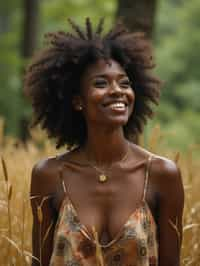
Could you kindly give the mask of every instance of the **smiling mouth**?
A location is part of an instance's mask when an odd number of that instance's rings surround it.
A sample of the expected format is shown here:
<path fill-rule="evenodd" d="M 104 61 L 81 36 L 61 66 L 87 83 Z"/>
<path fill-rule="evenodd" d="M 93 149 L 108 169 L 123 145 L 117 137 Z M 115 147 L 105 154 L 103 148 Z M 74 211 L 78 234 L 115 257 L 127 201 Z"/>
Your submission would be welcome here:
<path fill-rule="evenodd" d="M 127 106 L 127 104 L 123 102 L 114 102 L 116 103 L 111 103 L 104 106 L 108 108 L 109 108 L 115 111 L 125 111 Z"/>

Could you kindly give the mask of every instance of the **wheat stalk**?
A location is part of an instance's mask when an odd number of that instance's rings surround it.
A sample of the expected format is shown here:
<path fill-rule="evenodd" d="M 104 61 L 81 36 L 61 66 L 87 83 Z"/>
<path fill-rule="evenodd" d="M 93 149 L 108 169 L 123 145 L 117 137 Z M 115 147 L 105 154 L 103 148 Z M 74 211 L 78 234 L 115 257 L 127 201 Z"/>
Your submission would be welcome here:
<path fill-rule="evenodd" d="M 39 243 L 40 249 L 39 256 L 40 266 L 42 266 L 42 250 L 44 243 L 51 228 L 53 224 L 51 225 L 47 228 L 47 232 L 45 234 L 44 239 L 42 239 L 42 228 L 43 218 L 43 214 L 42 209 L 44 202 L 50 198 L 50 196 L 47 196 L 43 197 L 43 198 L 41 202 L 37 207 L 37 214 L 39 225 Z"/>
<path fill-rule="evenodd" d="M 1 159 L 2 165 L 4 176 L 5 181 L 6 185 L 6 193 L 7 199 L 6 197 L 7 203 L 7 208 L 8 226 L 8 239 L 12 240 L 12 231 L 11 214 L 11 207 L 10 203 L 12 195 L 12 186 L 9 182 L 8 176 L 8 172 L 6 163 L 3 157 Z M 9 241 L 8 248 L 8 258 L 10 258 L 10 266 L 11 264 L 11 245 Z"/>
<path fill-rule="evenodd" d="M 12 260 L 16 266 L 29 265 L 31 265 L 31 258 L 40 261 L 32 255 L 31 248 L 31 232 L 32 220 L 31 211 L 28 194 L 31 171 L 33 165 L 38 159 L 50 156 L 62 152 L 62 150 L 57 151 L 50 142 L 45 139 L 39 132 L 38 135 L 34 140 L 27 143 L 26 150 L 20 143 L 16 149 L 15 143 L 19 141 L 12 137 L 4 136 L 0 136 L 0 152 L 6 160 L 6 162 L 1 160 L 2 167 L 0 167 L 0 248 L 1 252 L 0 259 L 0 265 L 10 265 Z M 172 150 L 169 151 L 165 146 L 159 144 L 161 139 L 159 131 L 154 130 L 155 134 L 153 140 L 146 136 L 145 142 L 153 141 L 150 145 L 155 153 L 168 157 L 177 162 L 182 173 L 185 192 L 185 203 L 183 224 L 182 259 L 182 266 L 198 266 L 200 259 L 200 225 L 200 204 L 199 189 L 200 185 L 199 158 L 199 154 L 200 146 L 198 145 L 192 147 L 184 152 L 179 153 Z M 49 231 L 53 230 L 53 225 L 50 225 L 42 240 L 41 249 L 48 240 Z M 5 163 L 10 161 L 14 162 L 13 165 L 9 165 L 9 169 Z M 101 249 L 97 249 L 97 257 L 101 253 Z M 22 210 L 20 207 L 23 202 Z M 12 188 L 9 187 L 12 183 Z M 22 255 L 24 260 L 21 259 Z M 1 144 L 3 140 L 3 146 Z M 12 207 L 14 202 L 14 208 Z"/>
<path fill-rule="evenodd" d="M 102 250 L 100 245 L 97 230 L 96 232 L 94 225 L 92 228 L 92 232 L 95 240 L 96 246 L 96 257 L 99 264 L 98 266 L 105 266 L 103 257 Z"/>

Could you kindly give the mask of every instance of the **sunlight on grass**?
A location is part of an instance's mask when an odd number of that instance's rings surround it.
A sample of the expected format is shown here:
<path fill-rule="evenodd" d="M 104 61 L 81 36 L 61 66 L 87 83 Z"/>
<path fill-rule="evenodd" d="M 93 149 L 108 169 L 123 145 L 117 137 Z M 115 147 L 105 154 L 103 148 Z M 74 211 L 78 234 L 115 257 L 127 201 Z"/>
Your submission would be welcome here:
<path fill-rule="evenodd" d="M 3 129 L 3 121 L 0 119 L 0 154 L 1 158 L 0 177 L 0 248 L 1 252 L 0 261 L 0 265 L 13 265 L 22 266 L 31 264 L 31 232 L 32 220 L 29 195 L 30 177 L 32 166 L 40 159 L 49 156 L 53 156 L 63 151 L 55 150 L 54 146 L 40 130 L 35 130 L 31 132 L 32 140 L 27 143 L 26 147 L 17 140 L 10 137 L 4 136 Z M 159 126 L 156 126 L 148 137 L 148 141 L 146 148 L 155 153 L 168 157 L 176 162 L 181 169 L 184 184 L 186 200 L 184 214 L 183 246 L 182 251 L 182 265 L 193 266 L 197 266 L 200 260 L 200 201 L 199 197 L 200 177 L 199 164 L 198 159 L 193 156 L 199 147 L 191 147 L 183 154 L 177 151 L 169 150 L 163 150 L 162 145 L 162 134 Z M 144 142 L 141 137 L 140 141 L 142 146 Z M 97 251 L 100 255 L 100 250 Z"/>

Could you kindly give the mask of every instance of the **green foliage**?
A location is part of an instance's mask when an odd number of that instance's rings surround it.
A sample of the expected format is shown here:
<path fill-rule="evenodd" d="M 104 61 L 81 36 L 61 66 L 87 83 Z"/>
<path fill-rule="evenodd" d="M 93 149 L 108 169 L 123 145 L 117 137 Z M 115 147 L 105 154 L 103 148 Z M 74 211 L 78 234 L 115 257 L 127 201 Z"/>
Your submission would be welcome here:
<path fill-rule="evenodd" d="M 0 116 L 4 116 L 6 121 L 6 133 L 15 135 L 19 133 L 19 121 L 22 114 L 30 114 L 30 108 L 22 97 L 22 83 L 23 75 L 22 70 L 25 63 L 21 56 L 23 12 L 23 1 L 19 0 L 13 1 L 1 1 L 0 6 L 0 31 L 1 35 L 0 50 L 0 67 L 1 71 L 0 80 Z M 39 38 L 40 42 L 37 46 L 43 46 L 43 35 L 45 32 L 57 30 L 68 30 L 67 18 L 70 17 L 75 19 L 79 23 L 83 23 L 86 16 L 90 16 L 92 20 L 95 24 L 102 15 L 106 17 L 106 24 L 108 28 L 113 21 L 116 8 L 116 0 L 105 1 L 103 4 L 101 0 L 91 1 L 93 0 L 59 0 L 55 1 L 51 0 L 42 0 L 40 3 L 40 17 Z"/>
<path fill-rule="evenodd" d="M 161 104 L 158 110 L 158 118 L 165 130 L 169 129 L 175 132 L 174 139 L 171 143 L 173 146 L 182 147 L 187 143 L 188 139 L 194 143 L 199 143 L 200 130 L 200 126 L 198 122 L 200 111 L 199 98 L 200 100 L 200 77 L 199 72 L 200 50 L 197 48 L 200 47 L 200 37 L 199 33 L 200 19 L 200 2 L 197 0 L 192 0 L 188 1 L 184 0 L 175 1 L 169 0 L 161 0 L 159 5 L 158 20 L 155 44 L 156 43 L 157 71 L 164 83 L 161 100 Z"/>
<path fill-rule="evenodd" d="M 17 122 L 19 118 L 20 111 L 20 107 L 19 103 L 20 99 L 20 89 L 21 85 L 20 74 L 19 76 L 21 66 L 20 49 L 19 50 L 20 42 L 20 27 L 21 14 L 19 6 L 20 1 L 1 1 L 0 6 L 0 20 L 1 24 L 0 31 L 1 35 L 0 50 L 0 67 L 1 71 L 0 80 L 0 115 L 5 116 L 6 120 L 6 132 L 12 131 L 17 132 L 18 125 Z"/>
<path fill-rule="evenodd" d="M 157 46 L 157 59 L 159 67 L 159 73 L 162 79 L 166 80 L 166 88 L 163 94 L 171 100 L 177 100 L 177 94 L 176 90 L 179 90 L 182 85 L 190 87 L 191 83 L 193 84 L 191 94 L 194 90 L 194 83 L 200 83 L 200 78 L 198 66 L 200 59 L 200 52 L 198 49 L 200 42 L 199 28 L 200 22 L 200 3 L 198 0 L 184 1 L 180 1 L 180 4 L 176 6 L 162 0 L 160 6 L 160 11 L 158 19 L 157 36 L 156 42 Z M 193 93 L 193 100 L 197 96 Z M 166 16 L 168 16 L 168 20 L 166 20 Z M 181 95 L 180 93 L 179 93 L 179 100 Z M 184 109 L 187 106 L 183 105 Z M 161 17 L 163 13 L 164 17 Z"/>
<path fill-rule="evenodd" d="M 167 145 L 172 145 L 178 148 L 185 146 L 189 138 L 192 143 L 199 143 L 200 125 L 198 122 L 200 110 L 200 106 L 199 102 L 200 96 L 200 77 L 199 73 L 200 51 L 200 36 L 199 32 L 200 24 L 200 0 L 160 0 L 158 3 L 155 40 L 157 69 L 158 74 L 165 83 L 162 92 L 161 103 L 158 109 L 156 119 L 149 125 L 150 129 L 156 123 L 161 123 L 162 129 L 169 133 Z M 9 133 L 17 134 L 19 128 L 18 123 L 22 113 L 30 114 L 30 109 L 22 98 L 22 70 L 25 63 L 21 57 L 23 10 L 23 1 L 19 0 L 13 1 L 0 1 L 0 32 L 1 36 L 0 49 L 0 67 L 1 71 L 0 80 L 0 116 L 6 117 L 6 132 Z M 90 16 L 95 25 L 102 15 L 106 18 L 106 31 L 113 22 L 117 7 L 117 0 L 101 1 L 103 0 L 40 0 L 39 39 L 38 47 L 42 47 L 44 41 L 43 36 L 45 32 L 57 30 L 70 30 L 67 21 L 68 16 L 83 25 L 85 17 Z"/>
<path fill-rule="evenodd" d="M 60 0 L 56 1 L 52 0 L 43 0 L 41 7 L 41 23 L 42 27 L 41 32 L 41 38 L 45 32 L 50 32 L 58 30 L 69 30 L 70 28 L 67 22 L 67 18 L 71 18 L 75 20 L 80 25 L 84 23 L 86 17 L 89 16 L 95 25 L 103 15 L 106 19 L 106 24 L 107 28 L 112 24 L 114 20 L 114 16 L 116 9 L 117 5 L 116 4 L 116 0 L 105 1 L 99 0 L 67 0 L 69 1 L 64 0 Z"/>

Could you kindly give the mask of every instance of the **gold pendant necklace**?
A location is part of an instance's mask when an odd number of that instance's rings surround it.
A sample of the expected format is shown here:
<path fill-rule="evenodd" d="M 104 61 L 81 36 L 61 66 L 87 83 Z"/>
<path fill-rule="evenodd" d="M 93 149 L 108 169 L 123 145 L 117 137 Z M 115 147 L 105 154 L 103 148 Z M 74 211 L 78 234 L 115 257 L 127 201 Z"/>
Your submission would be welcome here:
<path fill-rule="evenodd" d="M 99 180 L 98 178 L 99 182 L 103 183 L 107 181 L 108 177 L 104 174 L 100 174 L 99 176 Z"/>
<path fill-rule="evenodd" d="M 93 164 L 89 161 L 89 165 L 93 168 L 98 172 L 101 173 L 98 176 L 98 180 L 100 183 L 104 183 L 108 181 L 109 177 L 106 173 L 105 175 L 105 170 L 103 170 L 95 165 Z M 128 143 L 128 147 L 126 152 L 124 156 L 118 161 L 116 162 L 121 162 L 125 160 L 127 157 L 127 156 L 130 148 Z M 109 169 L 107 169 L 107 171 L 111 168 L 112 164 L 111 165 Z"/>

